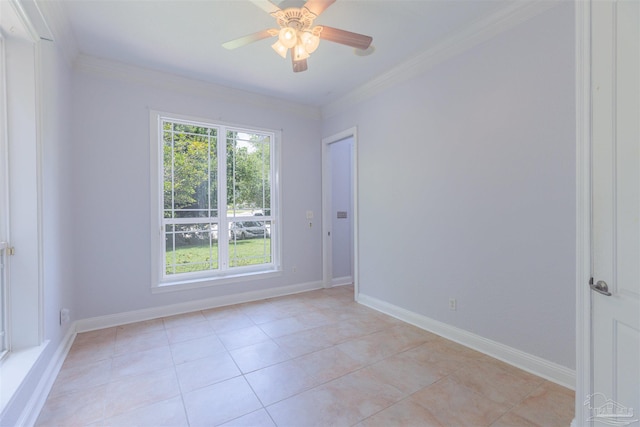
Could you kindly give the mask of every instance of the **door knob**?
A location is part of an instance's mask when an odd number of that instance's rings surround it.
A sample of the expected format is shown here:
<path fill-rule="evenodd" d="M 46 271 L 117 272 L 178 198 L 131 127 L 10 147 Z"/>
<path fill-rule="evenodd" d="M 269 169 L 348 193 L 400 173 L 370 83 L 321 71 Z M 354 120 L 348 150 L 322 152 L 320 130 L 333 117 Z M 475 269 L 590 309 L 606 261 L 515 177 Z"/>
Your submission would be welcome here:
<path fill-rule="evenodd" d="M 610 296 L 613 295 L 609 292 L 607 283 L 606 282 L 601 280 L 596 282 L 595 286 L 592 279 L 594 278 L 591 278 L 589 284 L 590 288 L 595 291 L 606 296 Z"/>

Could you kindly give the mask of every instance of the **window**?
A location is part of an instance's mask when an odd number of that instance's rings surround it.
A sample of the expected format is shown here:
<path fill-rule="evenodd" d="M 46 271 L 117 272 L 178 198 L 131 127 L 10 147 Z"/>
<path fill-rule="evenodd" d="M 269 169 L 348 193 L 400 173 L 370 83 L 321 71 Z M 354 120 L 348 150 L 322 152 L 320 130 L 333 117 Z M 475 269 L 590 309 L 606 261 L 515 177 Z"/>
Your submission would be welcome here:
<path fill-rule="evenodd" d="M 153 240 L 156 263 L 157 285 L 162 285 L 243 276 L 249 274 L 273 272 L 278 270 L 278 222 L 276 180 L 276 134 L 272 132 L 211 123 L 181 117 L 152 113 L 152 123 L 157 124 L 156 133 L 152 134 L 157 170 L 157 204 L 154 210 L 159 221 L 160 239 Z"/>
<path fill-rule="evenodd" d="M 8 155 L 6 133 L 0 136 L 0 252 L 0 361 L 7 356 L 10 345 L 8 326 L 9 315 L 8 298 L 7 299 L 9 289 L 8 282 L 8 268 L 7 259 L 9 247 L 7 242 L 8 238 L 7 232 L 9 223 L 8 218 L 9 209 L 8 198 Z M 8 103 L 5 90 L 6 84 L 5 51 L 4 40 L 0 34 L 0 128 L 4 129 L 7 125 L 6 114 L 7 114 L 6 107 Z"/>
<path fill-rule="evenodd" d="M 6 242 L 0 242 L 0 360 L 2 360 L 8 351 L 8 334 L 6 329 L 7 321 L 6 298 L 6 291 L 5 287 L 6 281 L 6 257 L 8 248 Z"/>

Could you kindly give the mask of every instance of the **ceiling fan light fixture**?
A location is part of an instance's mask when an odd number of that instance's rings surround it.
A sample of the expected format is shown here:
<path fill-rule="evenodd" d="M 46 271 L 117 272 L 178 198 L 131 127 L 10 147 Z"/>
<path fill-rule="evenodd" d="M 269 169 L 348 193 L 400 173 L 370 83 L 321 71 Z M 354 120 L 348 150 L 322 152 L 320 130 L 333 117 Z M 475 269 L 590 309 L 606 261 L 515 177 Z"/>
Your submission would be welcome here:
<path fill-rule="evenodd" d="M 306 31 L 301 34 L 300 38 L 303 45 L 306 51 L 310 54 L 314 52 L 318 48 L 320 40 L 318 36 L 311 33 L 311 32 Z"/>
<path fill-rule="evenodd" d="M 281 44 L 287 48 L 291 48 L 295 46 L 297 42 L 297 33 L 295 29 L 290 27 L 283 27 L 279 33 L 279 40 Z"/>
<path fill-rule="evenodd" d="M 298 43 L 292 50 L 293 54 L 293 60 L 296 61 L 300 61 L 306 59 L 310 56 L 308 51 L 306 50 L 304 45 L 302 43 Z"/>
<path fill-rule="evenodd" d="M 285 59 L 286 59 L 288 48 L 279 41 L 281 40 L 277 40 L 272 46 L 272 47 L 276 52 L 277 53 Z"/>
<path fill-rule="evenodd" d="M 307 58 L 318 48 L 321 39 L 352 47 L 357 49 L 357 54 L 363 56 L 373 52 L 372 37 L 336 28 L 320 25 L 314 26 L 314 21 L 325 9 L 333 4 L 337 0 L 306 0 L 303 7 L 291 7 L 282 9 L 277 5 L 290 2 L 281 0 L 250 0 L 274 17 L 279 28 L 267 29 L 224 43 L 223 47 L 230 50 L 270 37 L 278 37 L 272 48 L 285 60 L 290 49 L 294 72 L 299 72 L 307 70 Z"/>

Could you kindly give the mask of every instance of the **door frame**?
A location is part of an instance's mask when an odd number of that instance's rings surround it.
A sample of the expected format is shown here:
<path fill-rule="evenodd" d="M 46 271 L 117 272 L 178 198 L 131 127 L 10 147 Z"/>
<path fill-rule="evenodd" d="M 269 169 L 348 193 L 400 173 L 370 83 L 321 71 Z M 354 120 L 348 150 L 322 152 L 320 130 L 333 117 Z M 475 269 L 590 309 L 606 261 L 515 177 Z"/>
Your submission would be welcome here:
<path fill-rule="evenodd" d="M 332 242 L 329 234 L 332 228 L 332 223 L 331 202 L 332 198 L 331 181 L 332 177 L 331 168 L 330 145 L 351 137 L 352 139 L 351 178 L 352 198 L 352 234 L 351 238 L 353 251 L 352 256 L 353 270 L 354 296 L 357 301 L 359 293 L 359 286 L 358 227 L 358 181 L 357 156 L 358 144 L 357 127 L 352 127 L 341 132 L 322 139 L 322 212 L 323 254 L 323 284 L 326 289 L 332 286 Z"/>
<path fill-rule="evenodd" d="M 590 414 L 588 409 L 583 402 L 592 391 L 592 381 L 591 302 L 592 295 L 588 285 L 591 274 L 591 193 L 592 187 L 591 136 L 591 0 L 574 2 L 575 12 L 575 53 L 576 75 L 576 373 L 575 396 L 575 417 L 571 426 L 580 426 L 587 425 Z"/>

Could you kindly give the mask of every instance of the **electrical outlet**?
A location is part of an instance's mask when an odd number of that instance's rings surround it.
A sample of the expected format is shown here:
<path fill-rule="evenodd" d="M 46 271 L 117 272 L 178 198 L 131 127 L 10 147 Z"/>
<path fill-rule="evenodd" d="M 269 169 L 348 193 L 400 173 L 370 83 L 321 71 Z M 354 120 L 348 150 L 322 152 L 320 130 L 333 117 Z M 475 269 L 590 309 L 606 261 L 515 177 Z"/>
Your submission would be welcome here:
<path fill-rule="evenodd" d="M 60 310 L 60 325 L 62 325 L 68 323 L 70 319 L 70 310 L 66 308 L 64 308 Z"/>
<path fill-rule="evenodd" d="M 457 302 L 455 298 L 450 298 L 449 301 L 449 309 L 452 311 L 456 311 L 457 309 Z"/>

